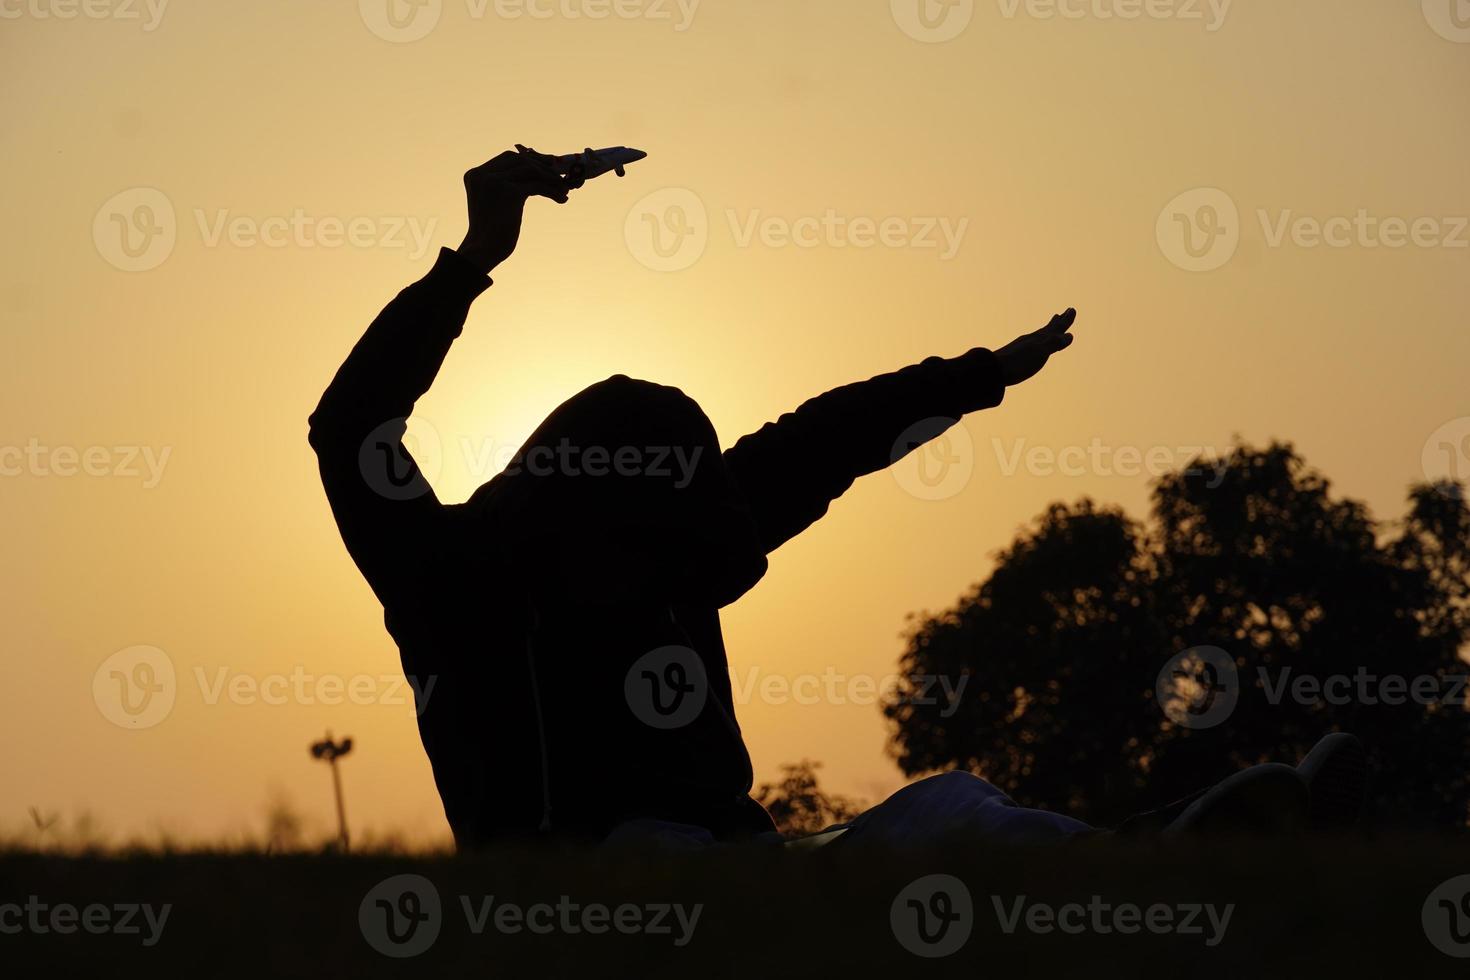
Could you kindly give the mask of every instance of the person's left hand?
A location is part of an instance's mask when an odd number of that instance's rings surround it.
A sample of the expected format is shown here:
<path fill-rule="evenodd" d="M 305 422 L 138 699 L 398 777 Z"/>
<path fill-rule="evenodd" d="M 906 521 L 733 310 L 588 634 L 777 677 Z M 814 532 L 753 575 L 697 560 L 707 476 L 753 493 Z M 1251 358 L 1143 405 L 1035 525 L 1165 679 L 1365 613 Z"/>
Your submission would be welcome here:
<path fill-rule="evenodd" d="M 1001 368 L 1004 383 L 1008 386 L 1019 384 L 1036 375 L 1046 364 L 1052 355 L 1069 347 L 1075 338 L 1069 332 L 1076 318 L 1076 310 L 1071 308 L 1053 318 L 1047 325 L 1032 333 L 1021 336 L 996 352 Z"/>
<path fill-rule="evenodd" d="M 565 178 L 557 171 L 555 158 L 517 144 L 515 151 L 507 151 L 465 174 L 464 179 L 468 209 L 469 229 L 457 253 L 486 275 L 513 253 L 519 241 L 525 207 L 530 197 L 539 196 L 564 204 L 570 192 L 581 186 L 582 181 Z"/>

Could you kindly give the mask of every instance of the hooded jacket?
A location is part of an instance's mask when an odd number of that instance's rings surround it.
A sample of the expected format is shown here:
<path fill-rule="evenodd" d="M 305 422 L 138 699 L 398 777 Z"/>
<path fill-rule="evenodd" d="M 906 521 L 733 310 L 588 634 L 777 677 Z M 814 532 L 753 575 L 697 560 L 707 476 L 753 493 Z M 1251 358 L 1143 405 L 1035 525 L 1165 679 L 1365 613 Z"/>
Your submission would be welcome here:
<path fill-rule="evenodd" d="M 403 441 L 415 401 L 428 390 L 475 300 L 492 282 L 446 248 L 426 277 L 403 290 L 376 318 L 338 371 L 308 422 L 324 488 L 347 549 L 385 609 L 385 621 L 418 698 L 420 732 L 455 840 L 463 848 L 534 835 L 597 840 L 626 819 L 653 818 L 703 826 L 722 839 L 773 830 L 770 818 L 749 796 L 753 773 L 737 720 L 718 613 L 763 577 L 769 553 L 817 520 L 858 477 L 885 468 L 971 411 L 998 405 L 1005 388 L 994 354 L 980 347 L 952 360 L 937 358 L 819 395 L 724 450 L 700 406 L 677 389 L 617 376 L 586 389 L 555 410 L 500 473 L 462 505 L 441 504 Z"/>

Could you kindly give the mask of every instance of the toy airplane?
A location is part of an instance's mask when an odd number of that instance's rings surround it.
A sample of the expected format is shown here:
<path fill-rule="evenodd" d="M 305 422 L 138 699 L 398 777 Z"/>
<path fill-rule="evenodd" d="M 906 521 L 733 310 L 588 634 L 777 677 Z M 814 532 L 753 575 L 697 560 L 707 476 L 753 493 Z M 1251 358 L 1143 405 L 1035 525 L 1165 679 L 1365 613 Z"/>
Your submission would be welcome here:
<path fill-rule="evenodd" d="M 646 158 L 647 152 L 620 146 L 594 150 L 589 148 L 578 154 L 563 155 L 554 158 L 557 169 L 565 176 L 576 179 L 589 180 L 609 172 L 614 172 L 620 177 L 625 176 L 625 166 Z"/>

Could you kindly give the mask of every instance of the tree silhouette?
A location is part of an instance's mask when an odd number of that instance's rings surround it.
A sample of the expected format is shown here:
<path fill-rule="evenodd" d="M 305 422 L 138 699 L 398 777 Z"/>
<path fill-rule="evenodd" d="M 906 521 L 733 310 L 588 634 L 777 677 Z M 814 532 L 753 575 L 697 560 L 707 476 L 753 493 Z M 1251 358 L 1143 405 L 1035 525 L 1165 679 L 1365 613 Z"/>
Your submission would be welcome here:
<path fill-rule="evenodd" d="M 935 704 L 920 680 L 907 680 L 882 707 L 890 723 L 890 752 L 907 775 L 958 767 L 983 775 L 1024 805 L 1063 810 L 1100 825 L 1169 801 L 1253 762 L 1295 761 L 1324 733 L 1343 729 L 1363 736 L 1370 749 L 1370 806 L 1380 822 L 1464 827 L 1469 799 L 1470 722 L 1456 678 L 1468 671 L 1460 655 L 1470 632 L 1470 513 L 1458 484 L 1419 485 L 1410 490 L 1408 517 L 1393 525 L 1377 525 L 1360 502 L 1331 497 L 1327 480 L 1306 465 L 1289 444 L 1274 443 L 1261 450 L 1239 443 L 1225 460 L 1202 459 L 1157 481 L 1148 525 L 1090 501 L 1053 505 L 998 556 L 993 574 L 946 612 L 913 618 L 899 672 L 907 678 L 970 676 L 961 699 Z M 1239 699 L 1224 721 L 1207 728 L 1166 718 L 1155 690 L 1162 670 L 1175 655 L 1199 646 L 1221 647 L 1234 665 Z"/>
<path fill-rule="evenodd" d="M 816 833 L 834 824 L 849 822 L 866 808 L 861 802 L 837 795 L 827 794 L 819 787 L 816 772 L 822 764 L 804 759 L 797 763 L 789 763 L 781 765 L 782 779 L 777 783 L 764 783 L 756 791 L 753 797 L 766 808 L 782 833 L 796 835 Z"/>

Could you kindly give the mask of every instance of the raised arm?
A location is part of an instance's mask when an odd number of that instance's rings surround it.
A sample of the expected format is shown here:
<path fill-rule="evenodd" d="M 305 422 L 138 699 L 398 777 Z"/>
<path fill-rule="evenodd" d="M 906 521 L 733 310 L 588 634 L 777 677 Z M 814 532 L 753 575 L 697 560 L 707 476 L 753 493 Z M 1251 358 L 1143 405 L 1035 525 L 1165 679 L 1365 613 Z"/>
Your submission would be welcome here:
<path fill-rule="evenodd" d="M 518 239 L 525 202 L 536 194 L 565 203 L 570 186 L 542 155 L 525 150 L 503 154 L 465 175 L 470 231 L 457 251 L 442 250 L 431 272 L 405 289 L 380 313 L 340 367 L 310 419 L 310 442 L 317 454 L 324 488 L 348 551 L 384 605 L 407 597 L 432 559 L 441 507 L 402 439 L 415 402 L 428 390 L 465 322 L 471 303 L 492 284 L 487 274 L 513 252 Z"/>
<path fill-rule="evenodd" d="M 835 389 L 812 399 L 735 443 L 725 454 L 725 461 L 751 508 L 763 546 L 768 553 L 815 522 L 858 477 L 883 469 L 952 426 L 965 414 L 999 405 L 1006 388 L 1033 377 L 1053 354 L 1071 345 L 1075 310 L 1070 309 L 1039 330 L 1023 336 L 995 353 L 980 347 L 953 359 L 931 358 L 898 371 Z"/>

